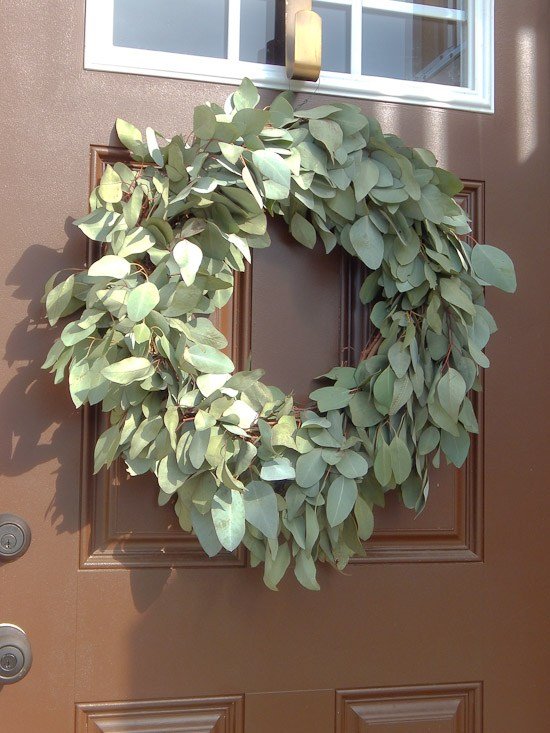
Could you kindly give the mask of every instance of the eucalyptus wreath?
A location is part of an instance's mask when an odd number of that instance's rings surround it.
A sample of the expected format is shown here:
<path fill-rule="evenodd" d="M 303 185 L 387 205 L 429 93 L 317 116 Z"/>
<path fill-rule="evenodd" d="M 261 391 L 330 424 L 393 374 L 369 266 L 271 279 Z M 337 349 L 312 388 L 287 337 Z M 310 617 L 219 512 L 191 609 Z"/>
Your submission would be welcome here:
<path fill-rule="evenodd" d="M 316 563 L 326 561 L 342 570 L 352 556 L 365 554 L 363 543 L 373 532 L 373 506 L 383 506 L 385 492 L 398 488 L 405 506 L 420 512 L 429 494 L 429 463 L 439 466 L 441 452 L 455 467 L 463 464 L 478 426 L 469 393 L 480 389 L 479 370 L 490 363 L 482 351 L 497 326 L 483 303 L 486 284 L 513 293 L 516 279 L 511 259 L 498 248 L 473 242 L 466 214 L 452 198 L 463 188 L 458 178 L 441 168 L 428 150 L 408 147 L 351 104 L 338 103 L 306 109 L 293 107 L 289 93 L 280 94 L 269 107 L 258 109 L 259 94 L 247 78 L 222 107 L 212 103 L 196 107 L 192 134 L 168 139 L 148 127 L 144 141 L 138 129 L 119 119 L 116 124 L 118 136 L 136 163 L 108 165 L 90 198 L 91 213 L 74 222 L 88 238 L 98 243 L 98 258 L 84 271 L 50 279 L 44 299 L 50 324 L 73 314 L 52 347 L 43 366 L 55 373 L 56 384 L 67 378 L 74 405 L 100 405 L 109 425 L 96 441 L 95 472 L 123 457 L 130 475 L 154 473 L 160 487 L 159 504 L 172 501 L 182 529 L 194 532 L 208 556 L 246 546 L 252 566 L 264 563 L 264 582 L 274 590 L 292 562 L 299 583 L 317 590 Z M 312 392 L 310 409 L 297 409 L 291 396 L 262 382 L 262 370 L 237 371 L 225 352 L 228 342 L 209 317 L 231 299 L 235 272 L 243 272 L 253 249 L 270 246 L 266 215 L 283 217 L 296 241 L 312 250 L 319 239 L 328 253 L 338 245 L 369 268 L 359 295 L 375 328 L 357 366 L 337 365 L 324 375 L 324 385 Z"/>

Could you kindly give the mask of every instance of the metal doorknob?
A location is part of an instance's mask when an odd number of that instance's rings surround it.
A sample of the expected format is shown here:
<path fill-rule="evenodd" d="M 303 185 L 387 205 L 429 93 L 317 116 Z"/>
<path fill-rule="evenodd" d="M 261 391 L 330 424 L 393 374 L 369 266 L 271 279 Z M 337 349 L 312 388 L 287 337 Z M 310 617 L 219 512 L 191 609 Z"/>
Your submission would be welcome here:
<path fill-rule="evenodd" d="M 18 627 L 10 624 L 0 624 L 0 685 L 5 684 L 11 684 L 19 681 L 27 674 L 31 667 L 32 661 L 32 655 L 30 643 L 24 631 Z"/>
<path fill-rule="evenodd" d="M 11 560 L 19 557 L 24 554 L 30 545 L 31 537 L 31 531 L 26 521 L 18 516 L 11 514 L 0 514 L 0 560 Z"/>

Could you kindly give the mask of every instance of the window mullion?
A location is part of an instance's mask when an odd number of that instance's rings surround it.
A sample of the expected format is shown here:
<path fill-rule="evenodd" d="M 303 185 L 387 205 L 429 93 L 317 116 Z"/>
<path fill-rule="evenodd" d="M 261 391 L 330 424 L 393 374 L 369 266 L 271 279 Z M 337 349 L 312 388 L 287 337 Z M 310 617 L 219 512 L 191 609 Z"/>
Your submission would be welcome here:
<path fill-rule="evenodd" d="M 362 73 L 362 0 L 353 0 L 351 10 L 351 23 L 350 52 L 351 56 L 350 63 L 350 69 L 352 76 L 359 77 Z"/>
<path fill-rule="evenodd" d="M 228 35 L 227 46 L 228 60 L 233 61 L 238 61 L 239 59 L 240 50 L 241 0 L 228 0 L 228 28 L 227 26 Z"/>
<path fill-rule="evenodd" d="M 467 0 L 466 4 L 468 16 L 468 21 L 466 29 L 467 33 L 467 69 L 468 87 L 474 89 L 478 87 L 478 75 L 477 71 L 481 67 L 482 61 L 481 55 L 478 56 L 479 45 L 477 42 L 476 35 L 484 26 L 484 18 L 478 18 L 479 11 L 478 4 L 473 0 Z"/>

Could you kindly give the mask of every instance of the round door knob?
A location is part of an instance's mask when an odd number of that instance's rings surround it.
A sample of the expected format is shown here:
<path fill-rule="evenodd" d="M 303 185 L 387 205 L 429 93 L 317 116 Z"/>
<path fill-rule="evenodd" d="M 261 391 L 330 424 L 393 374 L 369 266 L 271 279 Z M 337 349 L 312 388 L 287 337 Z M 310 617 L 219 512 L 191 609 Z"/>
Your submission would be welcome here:
<path fill-rule="evenodd" d="M 9 560 L 17 558 L 24 554 L 30 545 L 31 537 L 31 531 L 26 521 L 18 516 L 10 514 L 0 514 L 0 560 Z"/>
<path fill-rule="evenodd" d="M 18 627 L 10 624 L 0 624 L 0 685 L 5 684 L 12 684 L 22 679 L 29 672 L 32 662 L 32 654 L 29 641 L 24 631 Z"/>

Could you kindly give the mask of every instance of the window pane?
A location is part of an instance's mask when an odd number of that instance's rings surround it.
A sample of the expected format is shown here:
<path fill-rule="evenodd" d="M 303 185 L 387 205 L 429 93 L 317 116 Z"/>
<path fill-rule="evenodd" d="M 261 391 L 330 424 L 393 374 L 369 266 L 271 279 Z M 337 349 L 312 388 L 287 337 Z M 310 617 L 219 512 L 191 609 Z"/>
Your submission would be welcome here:
<path fill-rule="evenodd" d="M 313 9 L 322 17 L 322 70 L 350 73 L 350 45 L 351 23 L 351 8 L 338 4 L 313 2 Z"/>
<path fill-rule="evenodd" d="M 414 80 L 456 86 L 468 86 L 466 41 L 467 43 L 466 23 L 425 18 L 401 14 L 386 14 L 382 12 L 363 10 L 362 74 L 409 80 Z"/>
<path fill-rule="evenodd" d="M 117 46 L 221 58 L 227 57 L 227 0 L 200 0 L 200 4 L 194 0 L 114 0 L 113 44 Z"/>
<path fill-rule="evenodd" d="M 284 66 L 285 62 L 284 29 L 284 15 L 285 5 L 284 0 L 241 0 L 240 49 L 240 60 Z"/>

